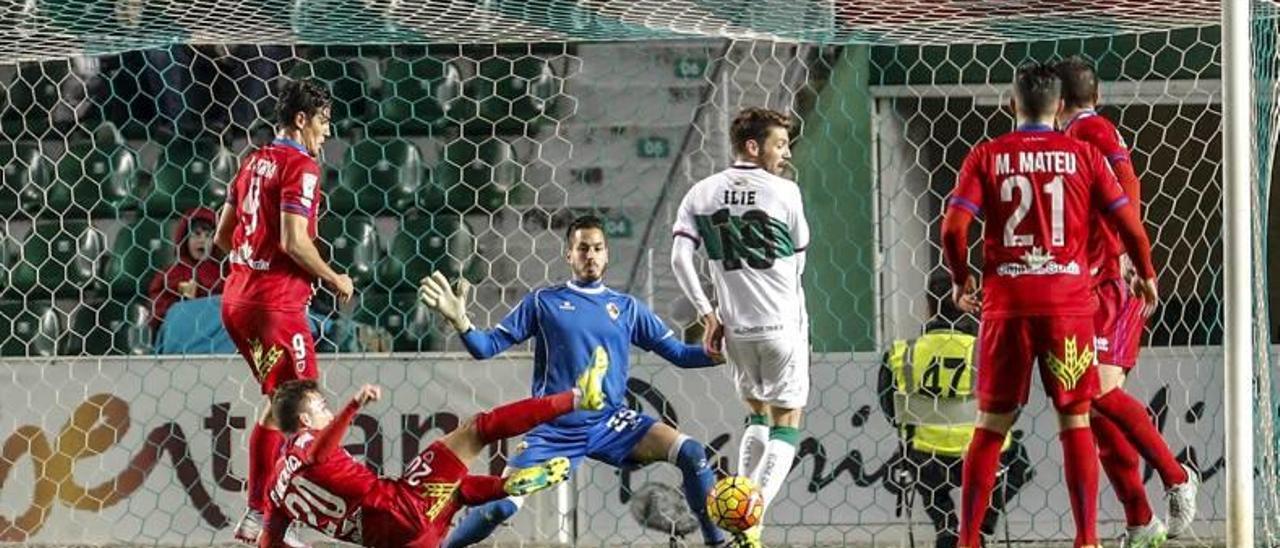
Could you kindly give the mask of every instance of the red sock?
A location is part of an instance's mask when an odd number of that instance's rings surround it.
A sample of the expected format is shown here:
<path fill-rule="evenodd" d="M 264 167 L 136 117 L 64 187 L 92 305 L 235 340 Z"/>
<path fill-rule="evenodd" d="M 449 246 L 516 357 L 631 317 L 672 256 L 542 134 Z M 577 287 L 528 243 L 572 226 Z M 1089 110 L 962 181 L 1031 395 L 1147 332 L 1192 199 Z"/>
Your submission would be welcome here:
<path fill-rule="evenodd" d="M 247 485 L 248 491 L 248 507 L 259 512 L 265 511 L 265 502 L 267 485 L 273 472 L 285 438 L 281 431 L 265 427 L 256 423 L 251 432 L 249 440 L 249 469 Z"/>
<path fill-rule="evenodd" d="M 1160 476 L 1166 488 L 1188 481 L 1187 473 L 1173 455 L 1164 439 L 1148 416 L 1145 406 L 1120 388 L 1116 388 L 1094 401 L 1093 408 L 1113 421 L 1127 437 L 1147 462 L 1152 465 Z"/>
<path fill-rule="evenodd" d="M 575 405 L 573 390 L 568 390 L 554 395 L 524 399 L 481 412 L 474 416 L 475 427 L 483 441 L 487 443 L 520 435 L 539 425 L 552 420 L 573 410 Z"/>
<path fill-rule="evenodd" d="M 1141 476 L 1139 455 L 1137 451 L 1114 422 L 1102 415 L 1095 414 L 1091 419 L 1091 428 L 1097 443 L 1099 458 L 1103 469 L 1124 509 L 1127 525 L 1138 526 L 1149 524 L 1153 515 Z"/>
<path fill-rule="evenodd" d="M 981 547 L 981 526 L 990 505 L 991 494 L 994 487 L 1001 449 L 1006 436 L 977 426 L 964 460 L 962 472 L 961 507 L 959 545 L 975 548 Z"/>
<path fill-rule="evenodd" d="M 1076 525 L 1076 535 L 1075 546 L 1098 545 L 1096 528 L 1098 476 L 1098 457 L 1092 431 L 1088 428 L 1074 428 L 1060 432 L 1060 439 L 1063 447 L 1065 480 Z"/>
<path fill-rule="evenodd" d="M 477 506 L 491 501 L 503 499 L 508 496 L 503 488 L 504 478 L 496 476 L 482 475 L 467 475 L 459 482 L 459 500 L 466 506 Z"/>

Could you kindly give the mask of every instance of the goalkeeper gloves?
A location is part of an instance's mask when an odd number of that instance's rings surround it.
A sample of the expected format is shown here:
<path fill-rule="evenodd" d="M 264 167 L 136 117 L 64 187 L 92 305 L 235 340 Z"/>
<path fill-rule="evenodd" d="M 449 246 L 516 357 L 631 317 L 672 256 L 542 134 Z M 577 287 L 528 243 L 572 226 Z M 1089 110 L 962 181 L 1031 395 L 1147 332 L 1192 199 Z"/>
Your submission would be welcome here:
<path fill-rule="evenodd" d="M 461 334 L 472 328 L 471 322 L 466 314 L 466 307 L 470 292 L 471 286 L 465 279 L 461 279 L 451 288 L 449 282 L 441 272 L 433 272 L 432 275 L 423 279 L 418 292 L 420 301 L 438 313 L 452 325 Z"/>

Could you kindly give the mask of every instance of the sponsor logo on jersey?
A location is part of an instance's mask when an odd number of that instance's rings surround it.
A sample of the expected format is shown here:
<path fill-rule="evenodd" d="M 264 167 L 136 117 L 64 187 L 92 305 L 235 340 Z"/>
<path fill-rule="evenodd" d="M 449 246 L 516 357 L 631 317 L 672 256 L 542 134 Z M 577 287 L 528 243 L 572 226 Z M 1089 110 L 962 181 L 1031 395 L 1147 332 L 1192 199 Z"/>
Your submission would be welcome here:
<path fill-rule="evenodd" d="M 1078 263 L 1074 261 L 1065 264 L 1054 261 L 1054 256 L 1037 245 L 1023 254 L 1020 258 L 1022 262 L 1018 263 L 1004 263 L 998 266 L 996 271 L 998 275 L 1012 277 L 1016 277 L 1024 275 L 1056 275 L 1061 274 L 1080 275 L 1082 270 Z"/>
<path fill-rule="evenodd" d="M 613 302 L 606 303 L 606 310 L 612 320 L 616 321 L 620 314 L 620 310 L 618 306 Z"/>
<path fill-rule="evenodd" d="M 1095 354 L 1092 348 L 1087 343 L 1082 347 L 1078 346 L 1077 339 L 1073 336 L 1065 339 L 1062 357 L 1050 353 L 1047 360 L 1050 371 L 1058 380 L 1065 390 L 1073 390 L 1082 376 L 1094 362 Z"/>
<path fill-rule="evenodd" d="M 576 310 L 575 306 L 571 302 L 567 301 L 563 301 L 559 306 L 560 310 L 568 311 L 572 311 Z"/>

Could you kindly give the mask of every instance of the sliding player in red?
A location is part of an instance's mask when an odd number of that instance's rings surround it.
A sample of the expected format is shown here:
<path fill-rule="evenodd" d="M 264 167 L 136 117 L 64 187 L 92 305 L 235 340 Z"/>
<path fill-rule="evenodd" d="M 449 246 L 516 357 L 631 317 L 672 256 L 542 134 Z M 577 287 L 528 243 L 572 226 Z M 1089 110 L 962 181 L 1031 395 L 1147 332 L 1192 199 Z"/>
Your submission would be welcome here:
<path fill-rule="evenodd" d="M 1092 405 L 1091 426 L 1098 444 L 1100 462 L 1124 508 L 1127 524 L 1124 545 L 1129 548 L 1159 547 L 1167 537 L 1176 537 L 1188 531 L 1195 514 L 1199 475 L 1178 461 L 1149 417 L 1145 406 L 1125 391 L 1123 385 L 1128 372 L 1135 366 L 1146 321 L 1141 312 L 1143 303 L 1130 294 L 1125 274 L 1130 274 L 1124 247 L 1113 229 L 1101 222 L 1093 233 L 1090 255 L 1099 306 L 1095 321 L 1100 390 Z M 1129 152 L 1115 125 L 1094 110 L 1099 101 L 1098 79 L 1092 65 L 1077 56 L 1058 62 L 1056 70 L 1062 82 L 1064 108 L 1058 115 L 1059 125 L 1066 134 L 1096 147 L 1108 162 L 1135 210 L 1140 214 L 1141 186 L 1131 161 Z M 1167 528 L 1152 512 L 1140 471 L 1139 453 L 1157 471 L 1165 487 L 1168 500 Z"/>
<path fill-rule="evenodd" d="M 1096 528 L 1098 455 L 1089 426 L 1089 407 L 1098 386 L 1093 347 L 1096 300 L 1089 268 L 1088 245 L 1092 226 L 1104 218 L 1115 226 L 1135 262 L 1141 281 L 1137 286 L 1149 315 L 1158 300 L 1149 242 L 1135 211 L 1100 154 L 1093 147 L 1054 131 L 1055 114 L 1061 109 L 1060 82 L 1051 65 L 1036 63 L 1020 67 L 1014 80 L 1012 105 L 1018 124 L 1016 131 L 975 147 L 965 159 L 943 220 L 942 237 L 944 257 L 953 277 L 953 299 L 964 312 L 982 312 L 977 375 L 978 418 L 963 468 L 960 546 L 981 547 L 981 523 L 989 505 L 1002 445 L 1028 395 L 1032 368 L 1038 362 L 1044 388 L 1058 413 L 1067 491 L 1076 525 L 1075 547 L 1099 546 Z M 984 215 L 984 294 L 979 301 L 976 282 L 969 272 L 968 228 L 977 215 Z"/>
<path fill-rule="evenodd" d="M 335 418 L 314 380 L 294 380 L 279 386 L 273 398 L 273 412 L 282 430 L 290 435 L 268 494 L 266 524 L 258 544 L 260 548 L 282 548 L 289 525 L 295 520 L 338 540 L 377 548 L 438 547 L 450 528 L 454 514 L 463 506 L 474 506 L 512 496 L 526 496 L 565 481 L 571 468 L 567 458 L 561 457 L 509 473 L 506 477 L 468 474 L 468 464 L 490 443 L 522 434 L 539 425 L 576 410 L 601 410 L 605 405 L 603 382 L 606 367 L 589 367 L 572 389 L 547 396 L 528 398 L 478 413 L 458 428 L 435 441 L 413 460 L 399 478 L 380 478 L 353 458 L 340 444 L 358 409 L 381 397 L 381 388 L 365 384 Z"/>

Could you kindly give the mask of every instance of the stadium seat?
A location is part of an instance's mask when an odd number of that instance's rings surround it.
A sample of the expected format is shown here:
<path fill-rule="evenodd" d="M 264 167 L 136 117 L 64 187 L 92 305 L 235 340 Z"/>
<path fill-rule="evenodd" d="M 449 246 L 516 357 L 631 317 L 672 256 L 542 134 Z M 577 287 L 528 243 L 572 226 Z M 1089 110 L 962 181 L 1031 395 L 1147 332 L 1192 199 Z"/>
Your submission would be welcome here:
<path fill-rule="evenodd" d="M 491 137 L 476 143 L 466 139 L 457 139 L 447 146 L 444 161 L 432 181 L 438 180 L 445 193 L 444 203 L 452 212 L 465 213 L 477 211 L 491 212 L 507 204 L 520 205 L 527 202 L 531 193 L 522 182 L 523 170 L 510 143 L 496 137 Z"/>
<path fill-rule="evenodd" d="M 416 205 L 418 191 L 424 175 L 421 152 L 415 144 L 403 139 L 381 140 L 368 139 L 360 142 L 347 149 L 339 176 L 339 182 L 330 194 L 330 210 L 342 213 L 356 211 L 366 214 L 377 214 L 383 212 L 401 212 L 412 208 Z"/>
<path fill-rule="evenodd" d="M 122 352 L 129 355 L 149 355 L 153 353 L 153 334 L 150 326 L 151 316 L 151 308 L 149 302 L 145 299 L 137 299 L 124 307 L 124 322 L 116 335 L 116 346 Z"/>
<path fill-rule="evenodd" d="M 68 60 L 63 59 L 38 63 L 22 63 L 16 76 L 8 85 L 7 94 L 8 105 L 22 121 L 21 129 L 29 133 L 29 137 L 39 137 L 49 130 L 52 118 L 50 114 L 61 100 L 61 86 L 65 79 L 71 77 L 70 64 Z"/>
<path fill-rule="evenodd" d="M 126 322 L 125 306 L 118 301 L 107 299 L 98 299 L 91 301 L 78 303 L 69 316 L 70 327 L 66 336 L 65 355 L 103 355 L 119 353 L 121 349 L 116 340 L 124 333 Z"/>
<path fill-rule="evenodd" d="M 82 221 L 47 221 L 37 223 L 22 243 L 22 255 L 13 271 L 12 280 L 14 289 L 25 294 L 38 293 L 62 296 L 80 294 L 85 290 L 97 289 L 101 281 L 101 264 L 105 258 L 106 244 L 104 235 L 90 224 Z"/>
<path fill-rule="evenodd" d="M 331 119 L 335 129 L 344 133 L 363 124 L 371 111 L 366 83 L 368 79 L 367 70 L 357 61 L 328 58 L 297 63 L 290 71 L 288 76 L 295 79 L 314 78 L 326 84 L 329 88 L 332 98 Z"/>
<path fill-rule="evenodd" d="M 393 133 L 397 135 L 429 134 L 451 120 L 458 120 L 452 111 L 462 93 L 461 72 L 455 63 L 424 56 L 411 60 L 393 57 L 385 60 L 382 69 L 382 99 L 379 106 L 379 113 L 373 124 L 373 131 L 380 133 Z"/>
<path fill-rule="evenodd" d="M 114 124 L 104 123 L 87 139 L 72 141 L 56 165 L 56 178 L 43 194 L 44 208 L 63 216 L 85 216 L 93 214 L 115 214 L 122 208 L 128 206 L 132 198 L 138 170 L 136 154 L 124 144 L 124 139 Z"/>
<path fill-rule="evenodd" d="M 8 218 L 20 209 L 19 194 L 25 186 L 24 180 L 30 174 L 26 168 L 29 164 L 43 158 L 36 149 L 40 146 L 37 142 L 5 140 L 0 142 L 0 218 Z"/>
<path fill-rule="evenodd" d="M 238 168 L 238 161 L 229 150 L 212 141 L 198 141 L 177 137 L 166 144 L 155 164 L 150 191 L 144 204 L 147 215 L 155 216 L 167 216 L 172 213 L 181 213 L 193 207 L 204 205 L 218 207 L 225 198 L 225 189 Z"/>
<path fill-rule="evenodd" d="M 339 272 L 344 272 L 351 276 L 356 287 L 364 287 L 372 283 L 385 255 L 380 239 L 371 218 L 364 216 L 354 216 L 340 217 L 331 215 L 321 217 L 318 230 L 320 238 L 329 250 L 328 256 Z"/>
<path fill-rule="evenodd" d="M 0 356 L 39 356 L 46 357 L 58 355 L 63 340 L 66 323 L 64 316 L 47 301 L 40 302 L 21 301 L 0 304 Z"/>
<path fill-rule="evenodd" d="M 434 325 L 434 318 L 429 308 L 419 302 L 415 293 L 395 293 L 370 292 L 361 294 L 359 303 L 353 315 L 353 320 L 357 325 L 370 326 L 390 337 L 390 348 L 384 348 L 386 341 L 366 340 L 358 340 L 362 338 L 375 338 L 367 336 L 362 337 L 357 333 L 357 348 L 364 351 L 422 351 L 435 350 L 440 339 Z"/>
<path fill-rule="evenodd" d="M 406 216 L 390 244 L 381 279 L 381 286 L 406 291 L 416 291 L 419 280 L 438 270 L 452 279 L 461 274 L 467 262 L 471 260 L 475 247 L 474 236 L 459 216 L 446 214 L 436 215 L 426 215 L 414 213 Z"/>
<path fill-rule="evenodd" d="M 151 279 L 157 271 L 170 265 L 174 259 L 174 248 L 171 239 L 171 222 L 164 222 L 144 217 L 122 227 L 115 235 L 111 256 L 106 268 L 105 278 L 112 288 L 113 296 L 118 299 L 128 299 L 144 291 Z"/>
<path fill-rule="evenodd" d="M 540 57 L 527 55 L 519 57 L 493 56 L 480 61 L 477 77 L 468 81 L 467 94 L 478 106 L 478 120 L 483 124 L 476 126 L 475 131 L 484 131 L 488 128 L 495 128 L 498 134 L 524 134 L 528 131 L 526 125 L 545 115 L 551 114 L 552 102 L 559 89 L 559 83 L 548 61 Z"/>
<path fill-rule="evenodd" d="M 0 294 L 13 287 L 11 276 L 12 271 L 15 268 L 20 257 L 20 247 L 19 243 L 7 234 L 0 232 Z"/>

